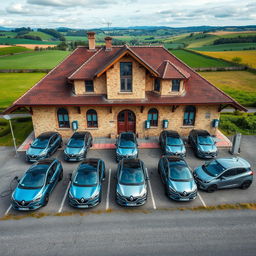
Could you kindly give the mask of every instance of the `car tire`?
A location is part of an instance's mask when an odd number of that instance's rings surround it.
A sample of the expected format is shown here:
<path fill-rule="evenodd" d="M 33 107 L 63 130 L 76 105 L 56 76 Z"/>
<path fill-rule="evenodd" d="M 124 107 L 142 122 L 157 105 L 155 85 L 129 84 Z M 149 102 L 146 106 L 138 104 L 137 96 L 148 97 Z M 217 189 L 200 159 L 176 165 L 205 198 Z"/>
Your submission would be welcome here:
<path fill-rule="evenodd" d="M 240 188 L 244 190 L 249 188 L 252 183 L 251 181 L 245 181 L 241 184 Z"/>
<path fill-rule="evenodd" d="M 205 190 L 209 193 L 212 193 L 216 191 L 217 189 L 217 185 L 211 185 Z"/>
<path fill-rule="evenodd" d="M 49 200 L 49 196 L 48 193 L 45 197 L 44 205 L 42 206 L 46 206 L 48 204 Z"/>
<path fill-rule="evenodd" d="M 58 148 L 62 148 L 63 144 L 63 142 L 62 140 Z"/>
<path fill-rule="evenodd" d="M 62 170 L 59 176 L 58 182 L 59 180 L 60 182 L 63 178 L 63 170 Z"/>

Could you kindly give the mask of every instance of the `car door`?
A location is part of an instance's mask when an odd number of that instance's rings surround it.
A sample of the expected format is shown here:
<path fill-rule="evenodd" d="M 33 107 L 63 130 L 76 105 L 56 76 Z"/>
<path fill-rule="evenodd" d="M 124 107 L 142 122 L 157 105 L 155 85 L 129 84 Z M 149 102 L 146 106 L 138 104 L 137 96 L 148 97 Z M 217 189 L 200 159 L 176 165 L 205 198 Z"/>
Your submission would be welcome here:
<path fill-rule="evenodd" d="M 53 190 L 58 181 L 58 164 L 56 161 L 51 167 L 49 174 L 50 178 L 50 193 Z"/>
<path fill-rule="evenodd" d="M 235 187 L 237 183 L 237 179 L 239 175 L 237 175 L 237 169 L 235 168 L 227 170 L 221 175 L 221 177 L 219 179 L 219 188 L 228 188 Z"/>
<path fill-rule="evenodd" d="M 52 136 L 49 140 L 49 153 L 52 154 L 53 154 L 54 150 L 54 139 L 53 141 L 54 137 Z"/>
<path fill-rule="evenodd" d="M 53 151 L 55 152 L 57 149 L 58 148 L 59 144 L 58 145 L 59 138 L 57 134 L 55 134 L 52 139 Z"/>

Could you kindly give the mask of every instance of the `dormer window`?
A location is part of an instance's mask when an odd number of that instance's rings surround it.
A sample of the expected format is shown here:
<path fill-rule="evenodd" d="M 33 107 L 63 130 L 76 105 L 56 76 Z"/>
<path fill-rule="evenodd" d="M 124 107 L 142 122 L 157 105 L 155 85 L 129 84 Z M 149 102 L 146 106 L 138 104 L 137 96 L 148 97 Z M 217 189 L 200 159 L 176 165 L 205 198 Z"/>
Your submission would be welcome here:
<path fill-rule="evenodd" d="M 94 92 L 94 87 L 93 80 L 86 80 L 85 83 L 85 91 L 88 92 Z"/>
<path fill-rule="evenodd" d="M 174 79 L 176 80 L 172 80 L 171 91 L 174 92 L 179 92 L 180 90 L 180 80 Z"/>
<path fill-rule="evenodd" d="M 154 81 L 154 91 L 155 91 L 159 92 L 160 90 L 160 79 L 158 78 L 157 77 Z"/>
<path fill-rule="evenodd" d="M 120 91 L 123 92 L 132 92 L 132 63 L 130 62 L 121 62 L 120 65 Z"/>

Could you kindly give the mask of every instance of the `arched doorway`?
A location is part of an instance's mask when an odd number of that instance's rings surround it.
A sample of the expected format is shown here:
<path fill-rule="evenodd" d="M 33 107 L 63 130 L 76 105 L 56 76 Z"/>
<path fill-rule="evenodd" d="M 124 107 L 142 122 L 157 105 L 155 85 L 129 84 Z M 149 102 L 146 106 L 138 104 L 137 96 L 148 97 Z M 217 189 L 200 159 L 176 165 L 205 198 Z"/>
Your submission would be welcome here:
<path fill-rule="evenodd" d="M 118 115 L 117 120 L 118 126 L 117 124 L 118 130 L 118 134 L 122 132 L 134 132 L 135 134 L 136 128 L 136 117 L 134 113 L 132 111 L 128 110 L 122 110 Z"/>

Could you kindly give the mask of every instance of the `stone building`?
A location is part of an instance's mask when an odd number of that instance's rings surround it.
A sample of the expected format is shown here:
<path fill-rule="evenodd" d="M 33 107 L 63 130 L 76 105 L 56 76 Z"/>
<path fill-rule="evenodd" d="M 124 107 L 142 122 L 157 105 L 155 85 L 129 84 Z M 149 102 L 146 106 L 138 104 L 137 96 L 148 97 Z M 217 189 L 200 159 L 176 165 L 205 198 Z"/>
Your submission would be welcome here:
<path fill-rule="evenodd" d="M 165 129 L 177 130 L 183 136 L 187 136 L 191 129 L 206 129 L 212 134 L 216 133 L 215 123 L 219 118 L 221 110 L 228 105 L 240 110 L 245 110 L 237 102 L 203 78 L 162 46 L 114 46 L 110 37 L 105 37 L 105 46 L 97 47 L 95 41 L 95 33 L 88 32 L 89 47 L 79 47 L 75 50 L 63 61 L 7 109 L 4 113 L 9 113 L 23 106 L 31 111 L 35 135 L 48 131 L 57 131 L 64 137 L 70 137 L 74 131 L 74 124 L 78 125 L 78 131 L 89 131 L 95 137 L 114 137 L 122 131 L 134 131 L 139 137 L 156 136 Z"/>

